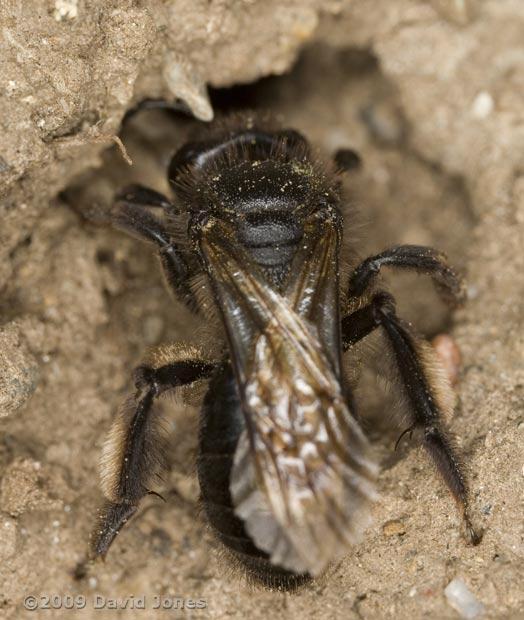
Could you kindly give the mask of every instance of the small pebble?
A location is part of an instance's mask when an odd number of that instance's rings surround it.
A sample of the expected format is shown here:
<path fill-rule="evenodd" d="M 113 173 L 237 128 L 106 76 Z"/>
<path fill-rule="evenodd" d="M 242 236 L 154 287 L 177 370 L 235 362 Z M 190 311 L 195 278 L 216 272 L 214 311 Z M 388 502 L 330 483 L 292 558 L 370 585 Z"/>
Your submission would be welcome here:
<path fill-rule="evenodd" d="M 405 534 L 405 528 L 402 522 L 397 520 L 387 521 L 383 526 L 384 535 L 389 537 L 396 536 L 401 536 Z"/>
<path fill-rule="evenodd" d="M 472 109 L 472 113 L 475 118 L 482 120 L 486 118 L 493 112 L 494 106 L 494 102 L 493 98 L 490 93 L 484 91 L 479 93 L 473 102 Z"/>
<path fill-rule="evenodd" d="M 491 512 L 492 508 L 492 504 L 491 503 L 487 503 L 481 510 L 481 513 L 484 515 L 489 515 Z"/>
<path fill-rule="evenodd" d="M 486 611 L 484 606 L 469 590 L 465 584 L 461 579 L 453 579 L 447 586 L 444 591 L 448 604 L 460 614 L 462 618 L 468 619 L 477 617 Z"/>
<path fill-rule="evenodd" d="M 78 14 L 78 0 L 56 0 L 55 5 L 54 14 L 54 19 L 58 22 L 62 21 L 76 18 Z"/>
<path fill-rule="evenodd" d="M 461 366 L 462 360 L 460 350 L 454 339 L 449 334 L 441 334 L 434 337 L 432 341 L 432 344 L 438 356 L 444 367 L 452 386 L 456 384 Z"/>

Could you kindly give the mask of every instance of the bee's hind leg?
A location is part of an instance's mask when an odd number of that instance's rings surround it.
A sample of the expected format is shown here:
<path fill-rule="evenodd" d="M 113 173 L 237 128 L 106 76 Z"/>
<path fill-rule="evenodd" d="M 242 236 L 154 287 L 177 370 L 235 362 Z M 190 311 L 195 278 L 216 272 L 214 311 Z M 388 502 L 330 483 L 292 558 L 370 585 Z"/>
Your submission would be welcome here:
<path fill-rule="evenodd" d="M 195 348 L 175 345 L 158 349 L 149 356 L 145 363 L 135 370 L 136 393 L 126 401 L 114 420 L 103 450 L 101 464 L 101 486 L 107 501 L 102 510 L 91 544 L 91 557 L 104 556 L 119 530 L 136 511 L 143 496 L 152 492 L 149 488 L 155 477 L 161 473 L 163 462 L 163 439 L 159 417 L 154 411 L 154 400 L 164 392 L 210 377 L 216 364 L 198 353 Z"/>
<path fill-rule="evenodd" d="M 461 509 L 471 542 L 476 545 L 480 539 L 473 527 L 470 519 L 468 501 L 469 493 L 462 463 L 458 455 L 451 436 L 444 426 L 446 414 L 450 415 L 453 407 L 453 396 L 450 384 L 445 375 L 441 370 L 432 347 L 424 340 L 414 333 L 412 329 L 396 315 L 394 300 L 392 296 L 383 292 L 377 292 L 372 297 L 369 304 L 342 318 L 342 337 L 345 350 L 349 348 L 377 328 L 381 327 L 394 357 L 395 365 L 405 398 L 409 425 L 407 432 L 419 432 L 422 436 L 422 443 Z"/>

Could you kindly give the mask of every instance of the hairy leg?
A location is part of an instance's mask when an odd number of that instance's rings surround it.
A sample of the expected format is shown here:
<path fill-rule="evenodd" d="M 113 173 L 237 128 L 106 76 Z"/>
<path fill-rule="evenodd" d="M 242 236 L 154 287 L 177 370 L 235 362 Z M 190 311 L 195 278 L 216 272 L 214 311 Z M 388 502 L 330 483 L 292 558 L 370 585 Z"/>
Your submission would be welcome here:
<path fill-rule="evenodd" d="M 141 207 L 168 209 L 176 210 L 175 205 L 164 195 L 148 187 L 138 184 L 130 184 L 116 194 L 115 199 L 117 203 L 121 202 Z"/>
<path fill-rule="evenodd" d="M 378 327 L 382 328 L 394 357 L 396 367 L 406 400 L 410 424 L 406 432 L 420 432 L 423 444 L 461 509 L 472 544 L 477 544 L 480 540 L 472 525 L 469 515 L 467 482 L 464 474 L 463 467 L 450 434 L 445 430 L 443 421 L 451 412 L 453 404 L 451 386 L 440 369 L 430 345 L 413 333 L 409 326 L 397 317 L 393 298 L 387 293 L 379 292 L 372 297 L 370 303 L 342 319 L 342 336 L 345 349 L 349 348 Z"/>
<path fill-rule="evenodd" d="M 162 99 L 153 99 L 149 98 L 141 101 L 134 107 L 128 110 L 125 115 L 122 124 L 129 120 L 139 112 L 146 110 L 161 109 L 173 112 L 180 113 L 186 117 L 195 118 L 190 108 L 184 101 L 180 100 L 169 101 Z"/>
<path fill-rule="evenodd" d="M 216 364 L 198 355 L 196 349 L 173 346 L 161 348 L 136 369 L 134 374 L 137 391 L 133 397 L 129 398 L 115 418 L 103 450 L 101 464 L 101 486 L 107 501 L 102 510 L 92 544 L 92 555 L 96 557 L 105 555 L 114 538 L 123 525 L 136 511 L 143 496 L 152 492 L 149 487 L 162 470 L 163 458 L 163 440 L 158 417 L 154 409 L 154 401 L 161 393 L 210 377 Z"/>
<path fill-rule="evenodd" d="M 352 149 L 344 148 L 336 151 L 333 158 L 336 169 L 342 172 L 348 172 L 359 169 L 362 165 L 362 161 L 360 155 L 356 151 Z"/>
<path fill-rule="evenodd" d="M 369 289 L 377 275 L 384 266 L 391 266 L 414 271 L 431 277 L 440 293 L 448 303 L 456 305 L 462 303 L 465 299 L 465 288 L 462 280 L 455 270 L 448 264 L 445 255 L 432 248 L 413 245 L 404 245 L 391 248 L 381 253 L 366 259 L 354 270 L 349 282 L 349 297 L 360 297 Z"/>
<path fill-rule="evenodd" d="M 194 311 L 198 306 L 189 284 L 191 274 L 184 254 L 171 238 L 164 223 L 144 208 L 145 204 L 140 202 L 140 195 L 135 195 L 136 202 L 120 199 L 115 205 L 115 209 L 112 218 L 112 222 L 115 227 L 143 240 L 155 243 L 158 247 L 160 260 L 168 283 L 179 299 L 185 303 Z M 161 206 L 148 204 L 147 206 Z M 155 200 L 152 195 L 150 200 Z"/>

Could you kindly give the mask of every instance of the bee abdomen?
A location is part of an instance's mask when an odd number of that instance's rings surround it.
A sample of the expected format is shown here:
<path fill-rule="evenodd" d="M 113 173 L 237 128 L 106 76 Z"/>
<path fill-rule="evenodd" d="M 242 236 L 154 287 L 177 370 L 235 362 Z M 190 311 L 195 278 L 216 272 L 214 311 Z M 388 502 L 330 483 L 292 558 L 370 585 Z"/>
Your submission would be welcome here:
<path fill-rule="evenodd" d="M 231 499 L 228 487 L 229 475 L 232 466 L 233 458 L 233 454 L 200 454 L 198 458 L 198 468 L 201 493 L 205 502 L 218 506 L 231 507 Z"/>
<path fill-rule="evenodd" d="M 222 543 L 231 550 L 240 552 L 249 555 L 258 555 L 262 552 L 254 546 L 244 527 L 243 521 L 235 515 L 229 488 L 230 473 L 233 465 L 234 450 L 229 453 L 200 452 L 198 459 L 198 468 L 200 487 L 204 510 L 209 523 Z"/>
<path fill-rule="evenodd" d="M 283 590 L 293 590 L 305 584 L 311 579 L 309 575 L 293 573 L 271 563 L 267 554 L 256 546 L 245 529 L 243 520 L 235 514 L 230 491 L 230 479 L 237 443 L 244 426 L 243 418 L 230 365 L 226 364 L 212 380 L 203 406 L 200 430 L 199 451 L 197 464 L 203 510 L 213 531 L 226 550 L 235 567 L 243 572 L 250 581 L 261 583 L 267 587 Z"/>

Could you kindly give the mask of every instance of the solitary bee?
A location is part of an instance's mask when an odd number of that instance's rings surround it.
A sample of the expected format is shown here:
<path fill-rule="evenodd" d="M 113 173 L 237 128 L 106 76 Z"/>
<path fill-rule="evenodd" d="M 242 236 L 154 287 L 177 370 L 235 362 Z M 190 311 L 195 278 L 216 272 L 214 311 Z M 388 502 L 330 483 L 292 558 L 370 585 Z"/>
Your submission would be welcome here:
<path fill-rule="evenodd" d="M 393 296 L 377 287 L 377 275 L 384 265 L 409 269 L 431 276 L 448 301 L 462 302 L 464 295 L 463 283 L 442 254 L 430 248 L 411 245 L 396 246 L 361 262 L 346 280 L 340 276 L 343 223 L 341 187 L 335 171 L 316 161 L 305 138 L 298 131 L 268 128 L 247 117 L 211 130 L 179 149 L 172 158 L 168 174 L 175 201 L 144 186 L 130 186 L 117 197 L 114 212 L 115 226 L 156 245 L 168 283 L 182 302 L 215 326 L 222 353 L 215 359 L 194 346 L 170 345 L 151 354 L 134 372 L 136 391 L 116 417 L 102 453 L 102 487 L 107 500 L 93 539 L 93 556 L 105 555 L 116 534 L 135 511 L 161 468 L 161 435 L 153 401 L 163 393 L 203 380 L 210 381 L 201 411 L 197 466 L 204 512 L 218 539 L 248 575 L 269 587 L 292 589 L 323 573 L 362 534 L 374 497 L 377 468 L 370 455 L 368 443 L 356 419 L 354 401 L 343 371 L 342 353 L 380 327 L 396 367 L 405 398 L 409 425 L 405 432 L 417 432 L 460 507 L 473 543 L 477 540 L 469 518 L 467 485 L 459 460 L 442 420 L 452 406 L 451 389 L 429 345 L 397 317 Z M 339 164 L 355 157 L 338 157 Z"/>

